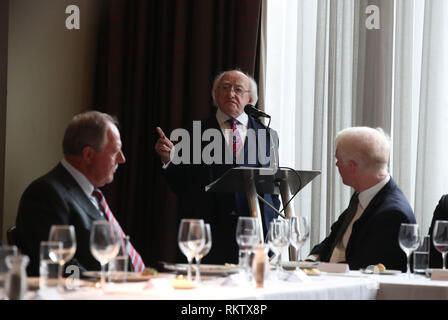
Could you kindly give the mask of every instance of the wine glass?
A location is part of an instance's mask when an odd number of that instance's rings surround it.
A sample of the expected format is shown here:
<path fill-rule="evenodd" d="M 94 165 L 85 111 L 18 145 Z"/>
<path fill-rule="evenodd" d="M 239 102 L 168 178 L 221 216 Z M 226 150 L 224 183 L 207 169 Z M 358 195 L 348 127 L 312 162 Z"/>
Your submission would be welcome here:
<path fill-rule="evenodd" d="M 271 250 L 277 255 L 276 271 L 278 274 L 280 271 L 281 255 L 282 251 L 289 243 L 289 224 L 287 220 L 279 219 L 273 219 L 270 224 L 268 234 L 268 243 Z"/>
<path fill-rule="evenodd" d="M 303 216 L 292 216 L 288 219 L 289 221 L 289 229 L 290 231 L 289 236 L 290 244 L 295 248 L 296 252 L 297 260 L 300 261 L 301 259 L 301 248 L 309 237 L 309 226 L 308 222 L 307 217 Z"/>
<path fill-rule="evenodd" d="M 182 219 L 179 226 L 178 237 L 178 243 L 179 247 L 182 252 L 186 257 L 188 262 L 187 275 L 187 279 L 191 282 L 191 264 L 194 257 L 201 251 L 205 244 L 205 234 L 204 221 L 201 219 Z"/>
<path fill-rule="evenodd" d="M 59 277 L 58 286 L 60 290 L 64 289 L 63 279 L 63 275 L 64 265 L 70 261 L 74 257 L 77 247 L 76 237 L 75 233 L 75 229 L 73 225 L 52 225 L 50 229 L 49 236 L 49 241 L 62 242 L 62 249 L 58 249 L 54 251 L 54 257 L 53 261 L 59 262 L 60 266 L 59 271 Z"/>
<path fill-rule="evenodd" d="M 240 269 L 244 272 L 250 272 L 250 254 L 254 249 L 256 244 L 260 242 L 260 228 L 258 220 L 256 217 L 243 217 L 239 216 L 236 228 L 236 241 L 239 247 L 239 265 Z"/>
<path fill-rule="evenodd" d="M 94 221 L 91 231 L 90 236 L 90 249 L 92 254 L 96 260 L 100 262 L 101 266 L 101 275 L 100 286 L 102 290 L 104 290 L 105 278 L 105 265 L 110 262 L 113 258 L 117 256 L 120 248 L 120 237 L 113 225 L 113 224 L 108 221 L 100 220 L 102 221 Z"/>
<path fill-rule="evenodd" d="M 207 224 L 204 224 L 205 231 L 204 236 L 205 234 L 205 243 L 201 251 L 200 251 L 195 255 L 195 259 L 197 263 L 196 278 L 196 282 L 200 284 L 200 262 L 202 258 L 208 254 L 211 248 L 212 244 L 212 240 L 210 224 L 206 223 Z"/>
<path fill-rule="evenodd" d="M 435 248 L 442 254 L 443 262 L 443 269 L 446 269 L 446 255 L 448 251 L 448 221 L 444 220 L 437 220 L 435 223 L 434 227 L 433 236 L 433 243 Z"/>
<path fill-rule="evenodd" d="M 407 275 L 410 279 L 410 259 L 411 253 L 419 247 L 420 240 L 418 224 L 412 224 L 402 223 L 399 230 L 399 243 L 400 247 L 405 253 L 407 257 Z"/>

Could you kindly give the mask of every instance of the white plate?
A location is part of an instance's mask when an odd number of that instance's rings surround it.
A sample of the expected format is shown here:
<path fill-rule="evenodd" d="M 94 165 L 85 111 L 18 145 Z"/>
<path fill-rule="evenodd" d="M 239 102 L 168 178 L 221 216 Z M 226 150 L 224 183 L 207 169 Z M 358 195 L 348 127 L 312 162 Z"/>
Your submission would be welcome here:
<path fill-rule="evenodd" d="M 200 270 L 201 274 L 206 275 L 225 275 L 239 272 L 239 267 L 236 265 L 224 265 L 204 264 L 200 264 Z M 173 264 L 163 263 L 166 270 L 173 271 L 183 273 L 187 273 L 188 264 Z M 196 265 L 192 264 L 192 272 L 195 272 L 196 268 Z"/>
<path fill-rule="evenodd" d="M 360 269 L 361 272 L 365 274 L 369 274 L 390 275 L 395 275 L 403 273 L 399 270 L 390 270 L 386 269 L 385 271 L 381 271 L 377 273 L 375 273 L 369 270 L 364 269 Z"/>
<path fill-rule="evenodd" d="M 316 267 L 319 263 L 319 262 L 299 261 L 284 261 L 286 262 L 282 262 L 282 267 L 286 270 L 290 270 L 294 269 L 298 267 L 302 269 L 311 269 Z"/>
<path fill-rule="evenodd" d="M 142 275 L 141 273 L 133 272 L 128 272 L 126 277 L 126 281 L 129 282 L 147 281 L 147 280 L 159 277 L 161 277 L 162 276 L 158 274 L 152 275 Z M 101 272 L 99 271 L 85 271 L 87 272 L 83 272 L 83 275 L 90 278 L 100 279 L 101 277 Z M 107 278 L 107 271 L 106 273 L 106 280 Z"/>

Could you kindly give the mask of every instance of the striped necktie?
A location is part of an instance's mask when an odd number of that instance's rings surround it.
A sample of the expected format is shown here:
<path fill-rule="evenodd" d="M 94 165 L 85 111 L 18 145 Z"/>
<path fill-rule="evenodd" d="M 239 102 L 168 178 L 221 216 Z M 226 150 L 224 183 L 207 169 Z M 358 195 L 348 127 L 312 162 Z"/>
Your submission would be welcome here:
<path fill-rule="evenodd" d="M 227 120 L 231 127 L 233 132 L 232 139 L 232 146 L 233 158 L 234 162 L 238 159 L 243 149 L 243 144 L 237 125 L 240 122 L 236 119 L 231 118 Z"/>
<path fill-rule="evenodd" d="M 99 203 L 109 222 L 115 226 L 119 232 L 122 240 L 126 236 L 124 232 L 118 222 L 115 218 L 110 209 L 103 194 L 100 190 L 96 188 L 92 194 L 98 199 Z M 134 271 L 137 272 L 143 272 L 145 268 L 145 265 L 141 257 L 129 241 L 128 251 Z"/>

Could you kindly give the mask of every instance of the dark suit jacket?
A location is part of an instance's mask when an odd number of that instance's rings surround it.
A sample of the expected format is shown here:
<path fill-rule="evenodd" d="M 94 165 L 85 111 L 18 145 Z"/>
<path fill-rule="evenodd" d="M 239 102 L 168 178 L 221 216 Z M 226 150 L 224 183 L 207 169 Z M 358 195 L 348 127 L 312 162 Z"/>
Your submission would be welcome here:
<path fill-rule="evenodd" d="M 59 163 L 55 168 L 29 185 L 22 195 L 16 220 L 17 236 L 17 245 L 22 252 L 30 257 L 30 262 L 27 270 L 30 276 L 39 276 L 39 252 L 40 242 L 48 240 L 51 225 L 74 225 L 77 243 L 77 248 L 74 259 L 66 265 L 78 265 L 81 272 L 85 270 L 100 270 L 100 264 L 95 260 L 90 251 L 90 230 L 94 220 L 105 220 L 100 213 L 87 197 L 81 188 L 68 171 Z"/>
<path fill-rule="evenodd" d="M 219 178 L 228 170 L 236 166 L 232 164 L 225 164 L 223 159 L 223 164 L 183 164 L 176 165 L 172 163 L 162 172 L 171 188 L 179 196 L 179 218 L 200 218 L 211 225 L 212 237 L 212 249 L 204 259 L 204 263 L 238 263 L 238 248 L 235 236 L 236 224 L 239 216 L 249 216 L 248 202 L 245 194 L 237 193 L 219 193 L 205 192 L 205 186 Z M 201 122 L 201 133 L 210 128 L 219 130 L 222 140 L 222 156 L 229 150 L 221 131 L 215 115 Z M 265 233 L 270 221 L 278 215 L 270 208 L 260 201 L 260 207 L 263 217 Z M 257 163 L 248 165 L 248 142 L 244 143 L 245 161 L 244 166 L 257 167 L 269 167 L 269 163 L 261 165 L 257 154 L 256 158 Z M 248 128 L 255 129 L 258 144 L 261 138 L 257 130 L 265 128 L 249 115 Z M 280 205 L 279 196 L 266 194 L 263 198 L 278 209 Z M 267 157 L 270 153 L 270 139 L 267 133 L 266 140 Z M 186 260 L 184 256 L 178 254 L 178 259 Z M 202 150 L 209 142 L 202 142 Z"/>
<path fill-rule="evenodd" d="M 398 239 L 399 230 L 401 223 L 416 223 L 415 218 L 412 210 L 405 196 L 391 177 L 389 182 L 379 191 L 371 201 L 361 216 L 353 225 L 352 232 L 347 245 L 346 252 L 346 260 L 351 270 L 356 270 L 380 263 L 384 264 L 386 268 L 406 271 L 406 256 L 399 246 Z M 314 247 L 310 254 L 320 254 L 320 260 L 328 262 L 331 256 L 331 245 L 345 216 L 345 211 L 332 226 L 329 236 L 319 244 Z"/>
<path fill-rule="evenodd" d="M 432 238 L 434 229 L 435 221 L 440 220 L 448 220 L 448 195 L 443 195 L 440 200 L 434 212 L 430 228 L 428 234 L 430 234 L 430 254 L 429 263 L 431 268 L 442 268 L 442 254 L 435 249 Z"/>

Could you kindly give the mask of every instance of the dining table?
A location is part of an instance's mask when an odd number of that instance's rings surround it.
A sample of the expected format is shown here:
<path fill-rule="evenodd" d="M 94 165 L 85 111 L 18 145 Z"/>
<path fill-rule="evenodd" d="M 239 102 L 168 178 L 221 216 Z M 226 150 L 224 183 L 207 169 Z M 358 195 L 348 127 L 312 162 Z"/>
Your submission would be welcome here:
<path fill-rule="evenodd" d="M 335 273 L 327 272 L 320 272 L 316 274 L 308 274 L 298 269 L 290 271 L 271 271 L 266 277 L 262 287 L 257 287 L 253 279 L 243 272 L 212 274 L 203 273 L 199 284 L 194 279 L 194 274 L 189 286 L 176 286 L 176 283 L 185 282 L 185 275 L 173 272 L 161 272 L 153 275 L 128 277 L 128 281 L 109 282 L 105 284 L 104 288 L 100 288 L 98 279 L 81 280 L 72 290 L 38 289 L 38 278 L 28 278 L 29 286 L 28 299 L 45 300 L 186 300 L 192 301 L 197 300 L 251 300 L 255 301 L 268 300 L 423 300 L 427 299 L 436 300 L 448 300 L 448 281 L 431 280 L 428 276 L 413 274 L 409 277 L 404 273 L 399 272 L 391 274 L 368 274 L 359 270 Z"/>

